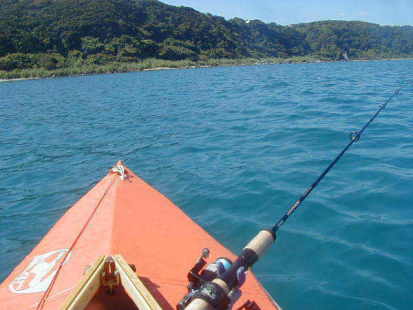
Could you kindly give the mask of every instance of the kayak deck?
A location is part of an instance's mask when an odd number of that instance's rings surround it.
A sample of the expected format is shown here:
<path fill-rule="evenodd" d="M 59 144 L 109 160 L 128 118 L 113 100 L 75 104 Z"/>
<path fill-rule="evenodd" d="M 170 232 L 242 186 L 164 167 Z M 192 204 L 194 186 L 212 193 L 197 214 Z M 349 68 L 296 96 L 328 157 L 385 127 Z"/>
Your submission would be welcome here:
<path fill-rule="evenodd" d="M 65 213 L 62 217 L 32 251 L 14 270 L 0 286 L 0 309 L 61 309 L 84 276 L 86 269 L 103 256 L 122 255 L 127 263 L 135 266 L 140 279 L 163 310 L 173 310 L 187 291 L 187 274 L 198 257 L 202 248 L 210 248 L 213 260 L 217 257 L 227 257 L 232 260 L 237 257 L 212 237 L 169 200 L 146 183 L 129 169 L 123 166 L 125 171 L 112 171 Z M 253 301 L 263 310 L 280 309 L 250 271 L 242 288 L 242 296 L 233 309 L 237 309 L 248 300 Z M 98 290 L 86 309 L 121 309 L 137 309 L 130 301 L 130 297 L 122 292 L 116 296 L 105 295 L 102 290 Z"/>

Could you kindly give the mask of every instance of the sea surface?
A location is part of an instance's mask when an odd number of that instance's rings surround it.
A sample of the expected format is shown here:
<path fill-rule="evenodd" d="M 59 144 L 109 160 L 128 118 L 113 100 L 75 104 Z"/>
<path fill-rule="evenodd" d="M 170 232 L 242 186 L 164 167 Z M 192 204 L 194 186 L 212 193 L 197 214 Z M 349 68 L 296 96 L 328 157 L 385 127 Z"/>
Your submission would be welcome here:
<path fill-rule="evenodd" d="M 373 61 L 367 62 L 269 65 L 158 71 L 73 77 L 0 83 L 0 281 L 4 278 L 39 241 L 62 214 L 83 195 L 120 159 L 148 182 L 172 200 L 223 244 L 237 253 L 261 228 L 268 228 L 281 216 L 348 142 L 350 133 L 360 128 L 386 99 L 400 86 L 405 86 L 378 118 L 281 230 L 275 245 L 254 267 L 256 274 L 273 297 L 285 310 L 354 309 L 413 310 L 413 83 L 413 61 Z"/>

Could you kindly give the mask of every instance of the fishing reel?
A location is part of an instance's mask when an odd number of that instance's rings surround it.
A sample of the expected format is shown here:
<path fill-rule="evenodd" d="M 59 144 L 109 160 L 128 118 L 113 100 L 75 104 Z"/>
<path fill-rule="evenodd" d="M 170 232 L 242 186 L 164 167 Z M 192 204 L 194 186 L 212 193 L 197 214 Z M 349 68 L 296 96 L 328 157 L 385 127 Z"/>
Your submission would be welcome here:
<path fill-rule="evenodd" d="M 200 298 L 214 304 L 214 299 L 220 299 L 215 293 L 213 280 L 225 274 L 231 268 L 233 264 L 230 259 L 224 257 L 220 257 L 208 265 L 207 260 L 210 254 L 210 250 L 206 248 L 202 250 L 201 255 L 195 264 L 190 270 L 187 275 L 189 282 L 188 287 L 188 292 L 178 304 L 177 306 L 177 310 L 183 310 L 196 298 Z M 240 288 L 245 281 L 246 277 L 245 271 L 244 269 L 237 273 L 237 279 L 238 285 L 229 292 L 216 306 L 216 310 L 230 310 L 235 303 L 241 296 Z"/>

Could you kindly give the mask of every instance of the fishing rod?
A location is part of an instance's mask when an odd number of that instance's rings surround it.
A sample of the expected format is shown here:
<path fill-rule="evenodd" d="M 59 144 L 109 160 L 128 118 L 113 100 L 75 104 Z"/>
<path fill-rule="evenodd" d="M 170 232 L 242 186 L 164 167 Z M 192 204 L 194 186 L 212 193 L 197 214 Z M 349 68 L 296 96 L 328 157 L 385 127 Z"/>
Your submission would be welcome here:
<path fill-rule="evenodd" d="M 369 126 L 394 98 L 399 94 L 402 87 L 400 87 L 383 103 L 375 113 L 359 131 L 351 133 L 350 141 L 320 175 L 279 220 L 275 224 L 271 229 L 265 229 L 260 231 L 243 249 L 241 253 L 233 264 L 221 275 L 210 281 L 204 281 L 198 290 L 194 290 L 184 298 L 185 305 L 178 309 L 193 310 L 223 310 L 227 309 L 230 302 L 228 295 L 235 289 L 240 287 L 245 280 L 245 272 L 255 264 L 263 255 L 266 250 L 276 241 L 277 233 L 280 228 L 299 207 L 349 149 L 353 144 L 358 142 L 365 131 Z"/>
<path fill-rule="evenodd" d="M 279 219 L 277 223 L 272 227 L 271 231 L 275 234 L 280 228 L 304 201 L 317 186 L 321 181 L 328 173 L 337 163 L 340 159 L 354 143 L 357 143 L 360 139 L 362 135 L 367 128 L 377 117 L 386 107 L 391 100 L 400 93 L 401 87 L 400 87 L 387 99 L 385 103 L 381 105 L 379 109 L 376 112 L 370 119 L 362 128 L 360 131 L 352 132 L 350 141 L 347 145 L 336 157 L 322 173 L 316 180 L 304 193 L 293 205 L 283 217 Z"/>

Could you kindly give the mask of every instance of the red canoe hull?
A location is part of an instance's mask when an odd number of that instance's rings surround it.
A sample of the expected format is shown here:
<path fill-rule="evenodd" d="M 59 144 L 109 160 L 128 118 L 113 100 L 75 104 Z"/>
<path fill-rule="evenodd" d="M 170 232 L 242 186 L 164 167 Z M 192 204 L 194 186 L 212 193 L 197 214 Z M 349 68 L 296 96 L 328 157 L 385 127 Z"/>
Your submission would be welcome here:
<path fill-rule="evenodd" d="M 187 291 L 187 273 L 199 256 L 202 248 L 209 248 L 213 257 L 227 257 L 233 260 L 236 256 L 218 242 L 169 200 L 126 168 L 128 179 L 122 180 L 118 174 L 110 173 L 65 213 L 37 246 L 32 251 L 14 270 L 0 286 L 0 310 L 23 309 L 35 309 L 49 287 L 48 295 L 42 309 L 52 310 L 59 309 L 83 276 L 85 269 L 103 255 L 121 254 L 127 262 L 136 266 L 137 273 L 164 310 L 173 310 Z M 235 309 L 248 300 L 254 300 L 262 310 L 280 309 L 257 280 L 254 275 L 250 272 L 242 289 L 243 294 Z M 87 309 L 113 309 L 104 304 L 92 303 Z"/>

